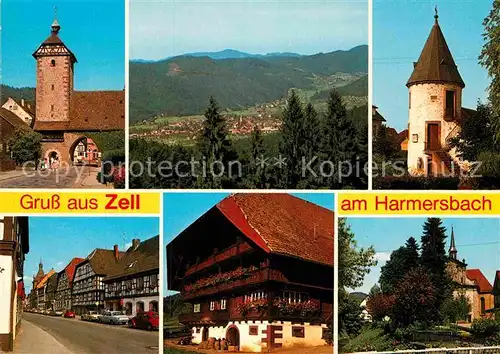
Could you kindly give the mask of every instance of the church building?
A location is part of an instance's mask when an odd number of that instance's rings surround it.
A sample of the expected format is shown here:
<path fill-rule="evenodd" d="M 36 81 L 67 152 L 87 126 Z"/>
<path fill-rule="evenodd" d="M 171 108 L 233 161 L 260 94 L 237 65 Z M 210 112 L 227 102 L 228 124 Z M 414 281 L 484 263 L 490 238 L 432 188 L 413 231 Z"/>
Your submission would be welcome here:
<path fill-rule="evenodd" d="M 461 128 L 461 122 L 470 115 L 474 114 L 474 110 L 462 108 L 462 91 L 465 86 L 440 27 L 436 9 L 435 22 L 418 60 L 414 65 L 413 71 L 406 85 L 409 91 L 408 155 L 407 162 L 410 174 L 415 175 L 448 174 L 452 172 L 457 174 L 462 170 L 467 170 L 467 163 L 459 158 L 456 150 L 450 147 L 450 140 L 457 136 Z"/>
<path fill-rule="evenodd" d="M 42 158 L 49 160 L 54 159 L 71 165 L 86 160 L 92 163 L 98 163 L 99 153 L 98 148 L 88 135 L 90 133 L 125 130 L 125 91 L 74 91 L 74 83 L 75 65 L 77 61 L 75 54 L 66 46 L 59 36 L 61 27 L 56 19 L 52 25 L 51 34 L 38 48 L 32 55 L 37 60 L 36 99 L 34 130 L 43 135 L 42 146 Z"/>
<path fill-rule="evenodd" d="M 477 319 L 489 317 L 490 310 L 494 308 L 494 301 L 493 288 L 491 284 L 483 274 L 480 269 L 468 269 L 465 260 L 458 260 L 458 251 L 456 247 L 454 231 L 452 227 L 451 240 L 449 251 L 449 261 L 447 267 L 448 273 L 452 279 L 454 286 L 454 297 L 464 295 L 468 299 L 471 306 L 471 310 L 465 322 L 470 323 Z"/>

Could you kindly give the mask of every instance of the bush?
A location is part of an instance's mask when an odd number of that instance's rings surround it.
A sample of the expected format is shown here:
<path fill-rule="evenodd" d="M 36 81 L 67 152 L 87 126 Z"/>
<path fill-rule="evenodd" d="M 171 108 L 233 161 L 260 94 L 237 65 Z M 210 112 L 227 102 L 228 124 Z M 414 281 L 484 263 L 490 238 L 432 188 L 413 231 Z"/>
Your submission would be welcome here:
<path fill-rule="evenodd" d="M 500 323 L 492 319 L 477 319 L 475 320 L 474 320 L 471 326 L 471 330 L 475 335 L 483 337 L 490 337 L 494 335 L 498 336 L 498 332 L 500 331 Z"/>
<path fill-rule="evenodd" d="M 390 316 L 393 305 L 394 307 L 395 299 L 394 297 L 395 296 L 381 293 L 376 295 L 369 297 L 367 303 L 367 307 L 366 305 L 368 311 L 371 315 L 374 321 L 379 321 L 383 319 L 387 316 L 391 317 Z"/>

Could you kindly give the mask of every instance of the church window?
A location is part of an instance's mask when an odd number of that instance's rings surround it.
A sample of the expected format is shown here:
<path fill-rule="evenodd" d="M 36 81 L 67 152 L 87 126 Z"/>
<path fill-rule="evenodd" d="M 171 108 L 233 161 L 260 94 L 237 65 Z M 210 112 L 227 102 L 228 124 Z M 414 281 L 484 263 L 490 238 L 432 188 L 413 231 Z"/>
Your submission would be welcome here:
<path fill-rule="evenodd" d="M 481 311 L 481 315 L 484 315 L 486 311 L 485 306 L 485 300 L 483 296 L 480 300 Z"/>
<path fill-rule="evenodd" d="M 56 62 L 53 58 L 53 60 L 51 60 L 51 66 L 54 67 L 56 66 Z"/>
<path fill-rule="evenodd" d="M 453 91 L 447 90 L 446 93 L 445 112 L 445 116 L 448 117 L 454 117 L 455 109 L 455 92 Z"/>

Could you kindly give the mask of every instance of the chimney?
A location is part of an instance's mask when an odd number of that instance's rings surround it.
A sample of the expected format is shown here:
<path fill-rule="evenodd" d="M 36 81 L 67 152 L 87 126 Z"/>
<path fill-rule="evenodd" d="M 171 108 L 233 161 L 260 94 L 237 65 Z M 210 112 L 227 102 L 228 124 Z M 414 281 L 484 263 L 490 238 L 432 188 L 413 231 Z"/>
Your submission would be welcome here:
<path fill-rule="evenodd" d="M 114 255 L 116 260 L 119 260 L 119 252 L 118 245 L 114 245 Z"/>
<path fill-rule="evenodd" d="M 133 239 L 132 242 L 132 250 L 134 251 L 139 247 L 140 243 L 140 239 Z"/>

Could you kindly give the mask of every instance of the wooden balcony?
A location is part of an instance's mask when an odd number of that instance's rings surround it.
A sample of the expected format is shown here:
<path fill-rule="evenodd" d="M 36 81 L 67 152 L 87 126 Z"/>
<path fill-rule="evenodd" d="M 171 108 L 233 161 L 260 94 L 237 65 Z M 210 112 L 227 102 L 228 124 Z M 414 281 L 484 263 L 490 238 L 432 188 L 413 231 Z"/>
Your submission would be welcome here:
<path fill-rule="evenodd" d="M 199 297 L 206 296 L 214 294 L 232 290 L 250 285 L 260 284 L 270 280 L 281 281 L 287 281 L 286 277 L 280 272 L 266 267 L 267 268 L 262 268 L 252 271 L 247 277 L 229 282 L 220 284 L 213 286 L 204 288 L 194 291 L 188 293 L 184 292 L 182 297 L 187 300 Z"/>
<path fill-rule="evenodd" d="M 190 267 L 185 273 L 185 276 L 188 276 L 202 270 L 210 267 L 214 265 L 252 250 L 252 247 L 248 243 L 244 242 L 244 243 L 239 244 L 231 247 L 212 256 L 200 263 Z"/>

